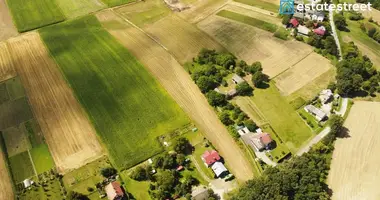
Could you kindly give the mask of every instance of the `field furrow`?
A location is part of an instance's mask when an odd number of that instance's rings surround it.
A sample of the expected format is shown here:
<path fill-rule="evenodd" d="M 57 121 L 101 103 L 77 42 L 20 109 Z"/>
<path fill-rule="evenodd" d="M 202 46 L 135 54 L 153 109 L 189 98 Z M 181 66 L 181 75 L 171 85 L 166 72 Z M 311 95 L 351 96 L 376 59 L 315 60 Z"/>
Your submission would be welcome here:
<path fill-rule="evenodd" d="M 33 32 L 10 40 L 8 44 L 9 49 L 12 55 L 14 64 L 23 84 L 30 102 L 34 115 L 41 127 L 43 133 L 57 167 L 60 172 L 65 172 L 81 166 L 101 156 L 102 154 L 102 149 L 97 139 L 95 131 L 89 122 L 85 113 L 74 96 L 71 89 L 67 84 L 60 72 L 58 67 L 51 58 L 37 32 Z"/>

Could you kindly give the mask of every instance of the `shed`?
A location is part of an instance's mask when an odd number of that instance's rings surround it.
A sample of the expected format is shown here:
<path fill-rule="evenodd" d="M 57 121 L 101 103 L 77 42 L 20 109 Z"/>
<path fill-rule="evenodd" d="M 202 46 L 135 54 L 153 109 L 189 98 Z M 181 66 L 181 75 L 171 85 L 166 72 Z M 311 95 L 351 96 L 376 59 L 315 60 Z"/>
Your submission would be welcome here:
<path fill-rule="evenodd" d="M 308 35 L 310 31 L 310 29 L 305 26 L 301 25 L 299 27 L 298 25 L 297 31 L 298 29 L 298 33 L 304 35 L 308 36 Z"/>
<path fill-rule="evenodd" d="M 234 74 L 232 78 L 232 81 L 236 84 L 242 83 L 246 81 L 241 77 L 236 74 Z"/>
<path fill-rule="evenodd" d="M 25 179 L 23 182 L 24 186 L 24 188 L 28 188 L 35 183 L 33 181 L 29 179 Z"/>
<path fill-rule="evenodd" d="M 318 121 L 322 121 L 323 120 L 327 117 L 326 113 L 325 113 L 321 110 L 312 105 L 308 105 L 303 109 L 309 113 L 315 116 L 315 117 Z"/>
<path fill-rule="evenodd" d="M 211 167 L 217 177 L 221 177 L 227 174 L 228 174 L 228 170 L 226 168 L 223 164 L 224 163 L 219 162 L 215 162 L 212 166 L 213 167 Z"/>

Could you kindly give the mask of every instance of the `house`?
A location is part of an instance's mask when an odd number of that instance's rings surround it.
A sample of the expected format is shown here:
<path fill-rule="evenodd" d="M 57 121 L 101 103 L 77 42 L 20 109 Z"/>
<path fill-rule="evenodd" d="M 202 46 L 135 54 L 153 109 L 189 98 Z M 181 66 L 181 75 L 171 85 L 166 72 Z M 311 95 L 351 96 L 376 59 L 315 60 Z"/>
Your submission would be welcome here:
<path fill-rule="evenodd" d="M 298 29 L 298 33 L 303 35 L 308 36 L 308 35 L 310 31 L 310 29 L 305 26 L 301 25 L 299 27 L 298 25 L 297 31 Z"/>
<path fill-rule="evenodd" d="M 306 111 L 311 114 L 314 115 L 317 120 L 320 121 L 324 120 L 327 116 L 326 113 L 325 113 L 321 110 L 312 105 L 308 105 L 304 107 L 305 111 Z"/>
<path fill-rule="evenodd" d="M 106 193 L 109 200 L 119 200 L 123 199 L 124 195 L 124 193 L 119 183 L 115 181 L 110 183 L 109 183 L 105 188 Z"/>
<path fill-rule="evenodd" d="M 224 163 L 219 162 L 215 162 L 212 166 L 213 167 L 211 167 L 216 176 L 216 177 L 220 178 L 218 177 L 222 177 L 228 174 L 228 170 L 226 168 L 223 164 Z"/>
<path fill-rule="evenodd" d="M 34 182 L 33 181 L 29 179 L 25 179 L 23 182 L 24 186 L 24 188 L 28 188 L 34 184 Z"/>
<path fill-rule="evenodd" d="M 256 134 L 250 133 L 251 134 L 246 134 L 242 136 L 243 141 L 250 146 L 253 150 L 257 151 L 261 151 L 265 149 L 270 149 L 273 143 L 273 141 L 269 134 L 267 133 L 260 133 Z"/>
<path fill-rule="evenodd" d="M 296 18 L 292 18 L 289 22 L 292 27 L 296 28 L 299 24 L 298 20 Z"/>
<path fill-rule="evenodd" d="M 321 26 L 316 29 L 314 29 L 314 33 L 318 34 L 316 35 L 324 36 L 326 32 L 326 28 L 323 26 Z"/>
<path fill-rule="evenodd" d="M 206 151 L 201 157 L 201 158 L 207 167 L 208 167 L 215 163 L 216 162 L 221 160 L 221 158 L 218 153 L 217 151 L 213 150 L 211 151 Z"/>
<path fill-rule="evenodd" d="M 203 186 L 204 187 L 198 187 L 193 190 L 191 194 L 192 198 L 190 199 L 195 200 L 208 200 L 209 196 L 209 193 L 207 188 Z"/>
<path fill-rule="evenodd" d="M 246 81 L 241 77 L 236 74 L 234 74 L 232 78 L 232 81 L 236 84 L 242 83 Z"/>
<path fill-rule="evenodd" d="M 320 93 L 319 98 L 323 104 L 326 104 L 333 96 L 333 94 L 331 90 L 329 89 L 325 89 L 327 90 L 322 90 Z"/>

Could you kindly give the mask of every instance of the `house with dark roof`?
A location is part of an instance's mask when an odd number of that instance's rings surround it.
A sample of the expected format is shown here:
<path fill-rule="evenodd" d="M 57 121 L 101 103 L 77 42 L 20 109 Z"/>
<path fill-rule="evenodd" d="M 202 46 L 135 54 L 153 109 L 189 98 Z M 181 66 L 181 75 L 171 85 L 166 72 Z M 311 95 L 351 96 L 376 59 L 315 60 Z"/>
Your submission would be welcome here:
<path fill-rule="evenodd" d="M 105 189 L 106 193 L 109 200 L 121 200 L 123 199 L 125 195 L 119 183 L 115 181 L 110 183 L 105 187 Z"/>
<path fill-rule="evenodd" d="M 207 167 L 209 167 L 216 162 L 221 160 L 221 158 L 218 153 L 217 151 L 213 150 L 211 151 L 206 151 L 201 157 L 201 158 Z"/>

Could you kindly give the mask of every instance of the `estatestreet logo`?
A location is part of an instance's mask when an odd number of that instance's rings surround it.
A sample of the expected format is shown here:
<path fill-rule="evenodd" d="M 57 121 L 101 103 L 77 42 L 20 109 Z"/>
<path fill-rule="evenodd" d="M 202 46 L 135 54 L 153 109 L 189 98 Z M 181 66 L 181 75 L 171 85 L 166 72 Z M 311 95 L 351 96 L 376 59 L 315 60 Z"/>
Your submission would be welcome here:
<path fill-rule="evenodd" d="M 294 14 L 294 0 L 281 0 L 280 2 L 280 6 L 279 13 L 282 14 Z"/>

